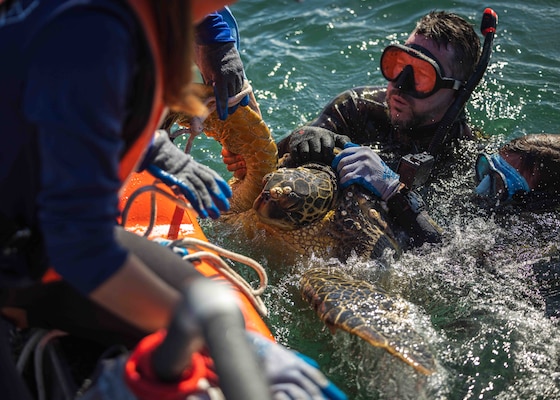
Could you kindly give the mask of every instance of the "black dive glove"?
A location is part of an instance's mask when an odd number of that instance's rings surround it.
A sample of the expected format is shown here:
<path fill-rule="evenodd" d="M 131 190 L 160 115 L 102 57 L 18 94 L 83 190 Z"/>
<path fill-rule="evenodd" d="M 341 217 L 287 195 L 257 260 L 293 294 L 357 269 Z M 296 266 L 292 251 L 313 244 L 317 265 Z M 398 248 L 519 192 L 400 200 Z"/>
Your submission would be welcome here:
<path fill-rule="evenodd" d="M 337 134 L 327 129 L 313 126 L 305 126 L 295 131 L 290 135 L 289 142 L 290 155 L 295 162 L 299 165 L 309 162 L 322 162 L 330 165 L 334 157 L 334 148 L 337 147 L 342 149 L 346 143 L 351 142 L 348 136 Z"/>
<path fill-rule="evenodd" d="M 186 154 L 173 144 L 164 130 L 158 130 L 155 138 L 143 165 L 147 165 L 146 169 L 155 177 L 159 179 L 180 194 L 183 194 L 202 218 L 210 217 L 215 218 L 220 217 L 220 211 L 228 211 L 230 206 L 228 199 L 232 194 L 230 186 L 215 171 L 195 161 L 190 155 Z"/>
<path fill-rule="evenodd" d="M 242 91 L 245 78 L 243 64 L 234 42 L 219 42 L 205 45 L 199 44 L 195 44 L 195 53 L 196 63 L 206 84 L 213 85 L 216 99 L 216 108 L 218 116 L 222 120 L 226 120 L 228 115 L 233 113 L 237 109 L 238 105 L 247 106 L 249 102 L 249 95 L 243 97 L 239 104 L 228 107 L 228 100 Z"/>

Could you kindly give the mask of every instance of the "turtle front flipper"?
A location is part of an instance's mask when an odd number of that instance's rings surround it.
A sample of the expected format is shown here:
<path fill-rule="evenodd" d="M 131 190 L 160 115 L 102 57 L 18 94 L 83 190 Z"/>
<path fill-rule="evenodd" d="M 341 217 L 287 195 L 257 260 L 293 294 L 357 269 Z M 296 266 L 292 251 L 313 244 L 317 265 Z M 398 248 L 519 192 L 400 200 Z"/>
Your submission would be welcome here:
<path fill-rule="evenodd" d="M 406 317 L 408 304 L 404 299 L 392 297 L 365 281 L 355 279 L 338 270 L 321 267 L 306 270 L 301 279 L 300 286 L 303 298 L 311 304 L 322 321 L 333 331 L 337 328 L 344 330 L 359 337 L 374 346 L 383 348 L 391 354 L 399 358 L 421 373 L 429 375 L 435 372 L 435 359 L 421 336 L 415 331 Z"/>
<path fill-rule="evenodd" d="M 220 143 L 222 147 L 243 157 L 247 171 L 246 175 L 242 180 L 232 177 L 229 181 L 233 194 L 230 200 L 230 214 L 237 214 L 251 209 L 254 201 L 261 191 L 263 177 L 276 169 L 278 161 L 278 150 L 275 142 L 268 127 L 260 115 L 248 106 L 241 106 L 224 121 L 220 120 L 215 110 L 208 115 L 202 124 L 201 128 L 206 135 Z M 214 98 L 213 87 L 200 84 L 196 84 L 197 91 L 206 104 Z M 183 115 L 175 121 L 182 125 L 192 127 L 193 119 L 189 116 Z"/>

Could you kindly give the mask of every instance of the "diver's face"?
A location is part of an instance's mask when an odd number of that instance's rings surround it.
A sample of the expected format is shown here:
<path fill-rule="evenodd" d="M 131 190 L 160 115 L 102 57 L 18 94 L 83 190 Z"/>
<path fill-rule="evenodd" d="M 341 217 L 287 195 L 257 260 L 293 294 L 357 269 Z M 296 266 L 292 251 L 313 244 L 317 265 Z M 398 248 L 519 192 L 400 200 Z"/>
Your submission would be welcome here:
<path fill-rule="evenodd" d="M 441 89 L 428 97 L 420 99 L 407 94 L 397 88 L 394 82 L 389 81 L 387 88 L 387 102 L 389 109 L 392 124 L 400 129 L 406 129 L 419 126 L 429 125 L 440 121 L 453 101 L 457 91 L 452 89 Z M 444 76 L 448 77 L 452 77 L 452 64 L 454 57 L 454 50 L 450 47 L 440 47 L 432 40 L 422 35 L 412 34 L 406 41 L 406 45 L 416 44 L 425 48 L 437 59 L 442 67 Z"/>

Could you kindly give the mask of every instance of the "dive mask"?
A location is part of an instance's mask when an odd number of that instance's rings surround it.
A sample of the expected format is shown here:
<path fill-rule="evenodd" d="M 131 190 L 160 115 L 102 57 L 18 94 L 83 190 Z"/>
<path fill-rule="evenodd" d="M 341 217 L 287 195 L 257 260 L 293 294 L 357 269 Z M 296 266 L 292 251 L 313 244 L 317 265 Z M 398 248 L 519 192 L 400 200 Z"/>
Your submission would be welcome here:
<path fill-rule="evenodd" d="M 496 197 L 503 201 L 512 199 L 513 195 L 520 191 L 526 193 L 530 191 L 528 184 L 524 177 L 498 154 L 488 155 L 483 153 L 478 155 L 475 167 L 475 175 L 477 184 L 476 191 L 477 194 L 484 197 Z"/>
<path fill-rule="evenodd" d="M 398 44 L 394 44 L 385 48 L 381 57 L 380 65 L 383 76 L 389 81 L 394 82 L 399 89 L 413 97 L 421 99 L 428 97 L 443 88 L 458 90 L 464 85 L 462 81 L 447 77 L 443 77 L 443 68 L 439 62 L 428 50 L 421 46 L 413 44 L 408 46 Z"/>

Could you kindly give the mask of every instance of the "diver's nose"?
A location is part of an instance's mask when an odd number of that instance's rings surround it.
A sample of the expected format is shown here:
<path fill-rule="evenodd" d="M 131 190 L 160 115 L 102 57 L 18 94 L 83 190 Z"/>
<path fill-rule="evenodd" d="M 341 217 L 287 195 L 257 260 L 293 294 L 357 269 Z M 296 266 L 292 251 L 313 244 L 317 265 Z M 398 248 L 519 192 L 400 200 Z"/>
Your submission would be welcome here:
<path fill-rule="evenodd" d="M 395 87 L 404 92 L 409 92 L 414 91 L 415 86 L 414 75 L 413 69 L 411 65 L 406 65 L 395 81 L 393 83 Z"/>

